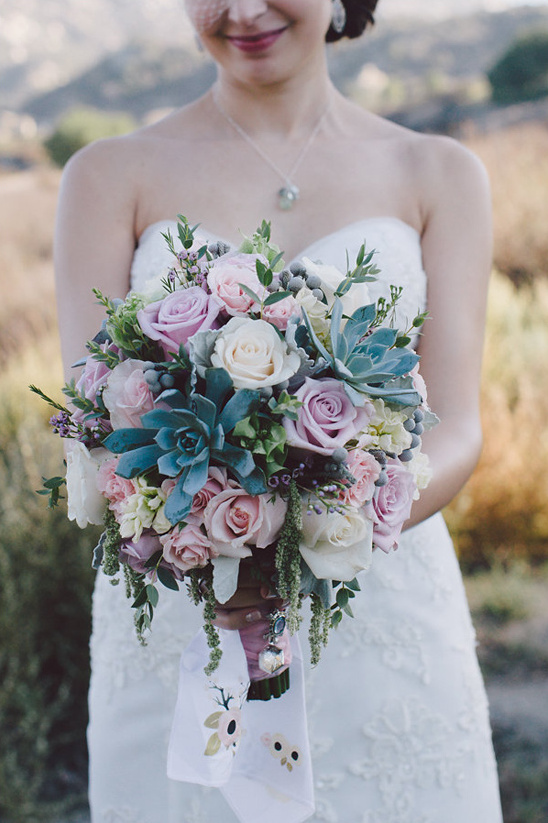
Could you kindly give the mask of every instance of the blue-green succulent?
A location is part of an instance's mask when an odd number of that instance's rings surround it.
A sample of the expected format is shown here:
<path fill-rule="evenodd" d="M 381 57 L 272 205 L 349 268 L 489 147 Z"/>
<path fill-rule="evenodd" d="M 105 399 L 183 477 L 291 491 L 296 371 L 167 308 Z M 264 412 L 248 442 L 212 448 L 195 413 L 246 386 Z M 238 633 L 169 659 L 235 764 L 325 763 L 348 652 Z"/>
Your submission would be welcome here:
<path fill-rule="evenodd" d="M 392 328 L 374 326 L 377 314 L 376 304 L 359 307 L 349 318 L 341 331 L 343 303 L 337 296 L 332 307 L 330 332 L 331 352 L 326 348 L 316 335 L 304 309 L 303 314 L 309 336 L 318 352 L 337 378 L 344 381 L 348 393 L 356 405 L 363 404 L 364 396 L 383 399 L 387 402 L 401 406 L 421 405 L 422 400 L 413 385 L 412 377 L 407 376 L 421 358 L 414 352 L 397 346 L 398 331 Z"/>
<path fill-rule="evenodd" d="M 194 494 L 202 488 L 207 479 L 210 462 L 229 467 L 231 473 L 249 494 L 258 495 L 268 491 L 264 474 L 256 465 L 250 451 L 228 442 L 227 437 L 239 421 L 258 411 L 261 401 L 259 392 L 245 389 L 234 391 L 230 375 L 223 369 L 209 369 L 206 373 L 206 387 L 204 396 L 194 393 L 187 397 L 177 389 L 165 390 L 156 400 L 160 407 L 144 414 L 141 418 L 144 428 L 128 428 L 116 430 L 106 438 L 104 445 L 113 452 L 122 455 L 116 471 L 122 477 L 131 478 L 155 468 L 165 477 L 178 479 L 177 484 L 169 496 L 165 508 L 166 516 L 174 525 L 184 519 L 190 511 Z"/>

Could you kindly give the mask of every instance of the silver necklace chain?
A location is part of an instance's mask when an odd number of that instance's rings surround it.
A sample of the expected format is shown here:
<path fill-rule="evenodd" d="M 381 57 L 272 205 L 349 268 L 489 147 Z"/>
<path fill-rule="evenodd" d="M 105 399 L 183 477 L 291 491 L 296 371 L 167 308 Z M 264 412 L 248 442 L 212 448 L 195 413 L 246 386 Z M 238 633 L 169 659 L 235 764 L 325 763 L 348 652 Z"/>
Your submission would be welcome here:
<path fill-rule="evenodd" d="M 283 210 L 290 210 L 300 195 L 300 190 L 292 180 L 315 139 L 325 119 L 329 109 L 329 104 L 325 109 L 301 149 L 290 171 L 286 175 L 257 142 L 244 130 L 242 126 L 225 111 L 219 102 L 214 92 L 212 98 L 215 106 L 219 112 L 234 129 L 254 150 L 275 173 L 284 181 L 285 185 L 278 191 L 279 207 Z"/>

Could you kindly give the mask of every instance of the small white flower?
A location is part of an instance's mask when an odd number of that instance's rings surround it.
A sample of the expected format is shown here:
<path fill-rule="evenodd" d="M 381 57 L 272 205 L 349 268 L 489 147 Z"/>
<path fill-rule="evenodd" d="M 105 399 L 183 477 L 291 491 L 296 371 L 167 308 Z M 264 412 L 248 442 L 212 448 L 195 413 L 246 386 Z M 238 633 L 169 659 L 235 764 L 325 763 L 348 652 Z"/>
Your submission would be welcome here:
<path fill-rule="evenodd" d="M 122 537 L 138 540 L 141 536 L 144 529 L 153 528 L 159 535 L 167 532 L 172 526 L 165 516 L 164 512 L 166 495 L 162 490 L 154 486 L 149 486 L 144 478 L 136 478 L 137 491 L 120 504 L 120 532 Z"/>
<path fill-rule="evenodd" d="M 392 410 L 380 399 L 375 399 L 373 403 L 375 412 L 368 426 L 358 440 L 358 448 L 377 448 L 398 455 L 410 447 L 412 440 L 411 434 L 402 426 L 408 417 L 401 412 Z"/>
<path fill-rule="evenodd" d="M 75 440 L 67 442 L 66 462 L 67 466 L 66 475 L 69 519 L 76 522 L 80 528 L 84 528 L 89 524 L 98 525 L 102 524 L 107 501 L 99 491 L 97 487 L 97 476 L 101 463 L 111 458 L 112 454 L 104 448 L 99 448 L 89 451 L 85 445 Z"/>

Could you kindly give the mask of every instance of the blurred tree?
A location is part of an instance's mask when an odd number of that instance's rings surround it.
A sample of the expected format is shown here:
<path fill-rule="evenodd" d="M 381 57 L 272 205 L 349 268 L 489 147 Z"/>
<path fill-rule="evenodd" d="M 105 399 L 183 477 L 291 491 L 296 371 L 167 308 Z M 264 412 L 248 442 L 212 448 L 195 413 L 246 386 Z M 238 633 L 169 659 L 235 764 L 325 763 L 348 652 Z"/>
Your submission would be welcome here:
<path fill-rule="evenodd" d="M 88 143 L 101 138 L 121 135 L 133 130 L 137 125 L 133 117 L 125 113 L 108 113 L 89 107 L 78 107 L 70 110 L 59 120 L 53 133 L 45 140 L 44 145 L 52 161 L 60 167 L 64 166 L 73 154 Z"/>
<path fill-rule="evenodd" d="M 519 38 L 502 56 L 487 74 L 491 84 L 493 100 L 498 103 L 511 103 L 537 99 L 548 95 L 548 30 L 532 32 Z"/>

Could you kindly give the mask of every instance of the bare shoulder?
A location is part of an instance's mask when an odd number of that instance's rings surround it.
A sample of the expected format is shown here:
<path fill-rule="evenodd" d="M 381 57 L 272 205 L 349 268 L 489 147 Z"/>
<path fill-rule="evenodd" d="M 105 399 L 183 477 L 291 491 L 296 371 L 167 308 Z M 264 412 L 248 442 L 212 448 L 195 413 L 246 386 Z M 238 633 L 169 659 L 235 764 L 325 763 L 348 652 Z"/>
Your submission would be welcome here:
<path fill-rule="evenodd" d="M 457 210 L 463 208 L 482 211 L 489 210 L 490 190 L 487 173 L 480 159 L 459 141 L 445 136 L 416 134 L 412 133 L 408 145 L 408 156 L 417 188 L 421 193 L 422 206 L 425 223 L 435 212 L 446 209 Z"/>

